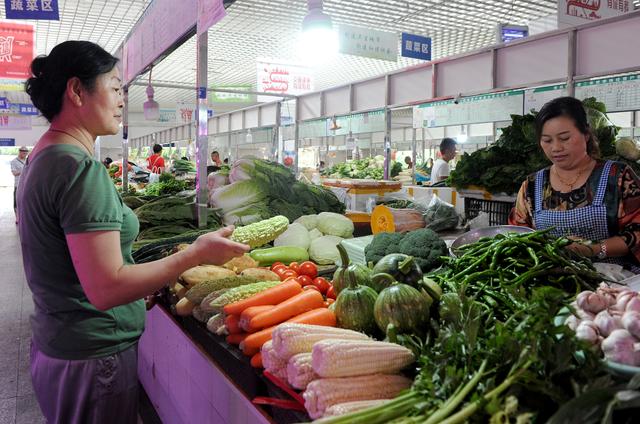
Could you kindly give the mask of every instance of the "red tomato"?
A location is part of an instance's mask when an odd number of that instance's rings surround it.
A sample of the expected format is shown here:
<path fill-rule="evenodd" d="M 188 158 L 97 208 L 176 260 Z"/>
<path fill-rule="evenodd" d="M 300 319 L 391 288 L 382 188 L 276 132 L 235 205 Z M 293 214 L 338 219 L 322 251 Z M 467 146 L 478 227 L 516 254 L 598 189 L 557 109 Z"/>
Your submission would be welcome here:
<path fill-rule="evenodd" d="M 327 293 L 328 290 L 330 286 L 330 284 L 325 278 L 321 277 L 316 277 L 313 281 L 313 285 L 318 288 L 321 293 L 323 294 Z"/>
<path fill-rule="evenodd" d="M 283 162 L 285 166 L 291 166 L 293 165 L 294 161 L 293 157 L 289 156 L 288 156 L 284 158 Z"/>
<path fill-rule="evenodd" d="M 299 269 L 299 264 L 296 262 L 292 262 L 289 264 L 289 268 L 299 274 L 300 274 Z"/>
<path fill-rule="evenodd" d="M 272 264 L 270 268 L 272 272 L 273 271 L 274 271 L 276 267 L 281 266 L 285 266 L 286 268 L 286 265 L 281 262 L 276 262 Z"/>
<path fill-rule="evenodd" d="M 280 276 L 281 280 L 283 280 L 283 281 L 290 277 L 298 277 L 298 274 L 294 271 L 290 269 L 285 270 L 287 271 L 282 272 L 282 273 Z"/>
<path fill-rule="evenodd" d="M 303 285 L 299 278 L 293 277 L 288 277 L 282 282 L 294 281 L 301 285 L 301 286 Z"/>
<path fill-rule="evenodd" d="M 335 302 L 335 299 L 331 298 L 327 298 L 324 303 L 327 308 L 333 303 Z"/>
<path fill-rule="evenodd" d="M 299 275 L 297 278 L 297 279 L 301 284 L 304 288 L 304 286 L 313 285 L 313 281 L 312 278 L 306 275 Z"/>
<path fill-rule="evenodd" d="M 271 272 L 273 272 L 277 275 L 282 278 L 283 273 L 290 270 L 285 266 L 284 265 L 277 267 Z"/>
<path fill-rule="evenodd" d="M 299 274 L 306 275 L 312 278 L 312 279 L 317 277 L 318 271 L 317 267 L 313 262 L 309 261 L 304 261 L 306 262 L 301 263 L 299 267 Z"/>
<path fill-rule="evenodd" d="M 303 290 L 314 290 L 320 292 L 320 291 L 317 286 L 311 285 L 307 285 L 309 286 L 305 286 L 304 285 Z"/>
<path fill-rule="evenodd" d="M 327 300 L 330 299 L 331 299 L 335 300 L 337 296 L 333 285 L 330 285 L 330 286 L 326 293 Z"/>

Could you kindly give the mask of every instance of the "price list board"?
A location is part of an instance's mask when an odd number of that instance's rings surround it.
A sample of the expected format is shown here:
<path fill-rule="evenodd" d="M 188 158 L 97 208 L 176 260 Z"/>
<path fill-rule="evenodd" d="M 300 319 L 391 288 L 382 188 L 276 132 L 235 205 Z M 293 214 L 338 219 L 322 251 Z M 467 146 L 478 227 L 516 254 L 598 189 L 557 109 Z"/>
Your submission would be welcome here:
<path fill-rule="evenodd" d="M 330 119 L 323 118 L 321 119 L 312 120 L 308 121 L 300 122 L 299 135 L 300 138 L 323 137 L 328 135 L 328 127 L 331 121 Z"/>
<path fill-rule="evenodd" d="M 531 112 L 532 110 L 539 111 L 545 103 L 559 97 L 567 96 L 566 84 L 557 84 L 553 85 L 533 88 L 525 90 L 524 99 L 524 112 L 527 113 Z"/>
<path fill-rule="evenodd" d="M 385 114 L 383 109 L 373 111 L 340 116 L 338 116 L 336 121 L 341 128 L 331 132 L 334 135 L 347 135 L 350 131 L 354 134 L 381 132 L 385 132 Z"/>
<path fill-rule="evenodd" d="M 589 80 L 576 83 L 575 96 L 581 100 L 590 97 L 594 97 L 599 101 L 604 103 L 608 112 L 620 112 L 640 109 L 640 73 L 633 75 L 628 75 Z"/>
<path fill-rule="evenodd" d="M 419 128 L 423 127 L 430 128 L 466 124 L 506 121 L 511 120 L 511 114 L 522 115 L 524 106 L 524 90 L 513 90 L 504 92 L 473 96 L 461 98 L 457 103 L 453 100 L 440 101 L 424 104 L 414 107 L 414 127 Z"/>

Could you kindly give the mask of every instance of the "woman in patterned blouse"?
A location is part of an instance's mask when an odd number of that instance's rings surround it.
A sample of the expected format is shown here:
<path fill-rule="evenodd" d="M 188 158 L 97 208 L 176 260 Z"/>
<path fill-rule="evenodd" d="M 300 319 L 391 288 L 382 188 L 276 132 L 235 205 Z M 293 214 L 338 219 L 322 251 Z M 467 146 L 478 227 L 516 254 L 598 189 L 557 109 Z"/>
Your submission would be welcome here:
<path fill-rule="evenodd" d="M 553 227 L 551 234 L 558 236 L 566 236 L 575 240 L 569 248 L 596 261 L 610 262 L 622 265 L 636 273 L 640 273 L 640 179 L 628 165 L 618 162 L 600 160 L 598 142 L 589 126 L 585 109 L 580 101 L 571 97 L 561 97 L 553 100 L 544 105 L 536 117 L 536 135 L 543 150 L 552 165 L 530 176 L 523 182 L 518 194 L 516 205 L 509 218 L 509 224 L 541 229 Z"/>

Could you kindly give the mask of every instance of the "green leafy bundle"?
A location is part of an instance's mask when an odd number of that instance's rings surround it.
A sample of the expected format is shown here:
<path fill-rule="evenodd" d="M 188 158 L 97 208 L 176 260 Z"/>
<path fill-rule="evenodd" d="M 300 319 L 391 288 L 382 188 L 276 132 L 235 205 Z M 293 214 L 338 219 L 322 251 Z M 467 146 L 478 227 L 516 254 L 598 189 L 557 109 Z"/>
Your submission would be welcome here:
<path fill-rule="evenodd" d="M 159 176 L 159 181 L 149 184 L 145 188 L 145 194 L 148 196 L 153 196 L 172 195 L 180 192 L 186 189 L 187 187 L 185 182 L 178 180 L 171 174 L 167 173 L 164 173 Z"/>

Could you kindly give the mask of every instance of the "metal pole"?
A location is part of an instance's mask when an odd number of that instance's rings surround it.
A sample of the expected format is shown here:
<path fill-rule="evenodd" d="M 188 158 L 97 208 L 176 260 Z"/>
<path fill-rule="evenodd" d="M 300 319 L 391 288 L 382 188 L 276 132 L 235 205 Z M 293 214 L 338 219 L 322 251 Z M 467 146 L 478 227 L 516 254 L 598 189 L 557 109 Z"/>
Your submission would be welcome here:
<path fill-rule="evenodd" d="M 567 92 L 568 96 L 575 96 L 575 87 L 574 80 L 576 69 L 576 63 L 577 41 L 577 33 L 575 29 L 569 33 L 568 57 L 567 70 Z"/>
<path fill-rule="evenodd" d="M 413 162 L 412 171 L 412 184 L 415 185 L 416 183 L 416 169 L 417 151 L 416 153 L 417 147 L 417 131 L 414 127 L 413 129 L 412 148 L 412 164 Z"/>
<path fill-rule="evenodd" d="M 384 179 L 389 181 L 390 177 L 390 173 L 391 149 L 391 142 L 390 138 L 391 134 L 391 110 L 387 107 L 385 107 L 385 125 L 384 148 L 384 154 L 385 158 L 384 167 Z"/>
<path fill-rule="evenodd" d="M 208 30 L 197 36 L 197 111 L 196 109 L 197 123 L 196 156 L 197 177 L 196 184 L 198 219 L 198 228 L 204 228 L 207 224 L 208 212 L 207 208 L 208 198 L 207 177 L 206 173 L 208 148 L 208 114 L 207 91 L 207 77 L 208 35 Z"/>
<path fill-rule="evenodd" d="M 273 131 L 273 135 L 271 157 L 271 161 L 277 161 L 277 148 L 280 136 L 281 122 L 281 114 L 282 102 L 278 102 L 276 106 L 276 122 L 275 127 Z"/>
<path fill-rule="evenodd" d="M 128 87 L 124 87 L 123 90 L 123 134 L 122 147 L 123 151 L 122 168 L 122 183 L 123 195 L 128 192 Z"/>
<path fill-rule="evenodd" d="M 295 114 L 295 122 L 294 145 L 294 174 L 297 178 L 298 172 L 298 155 L 299 137 L 300 115 L 300 103 L 299 99 L 296 99 Z"/>

